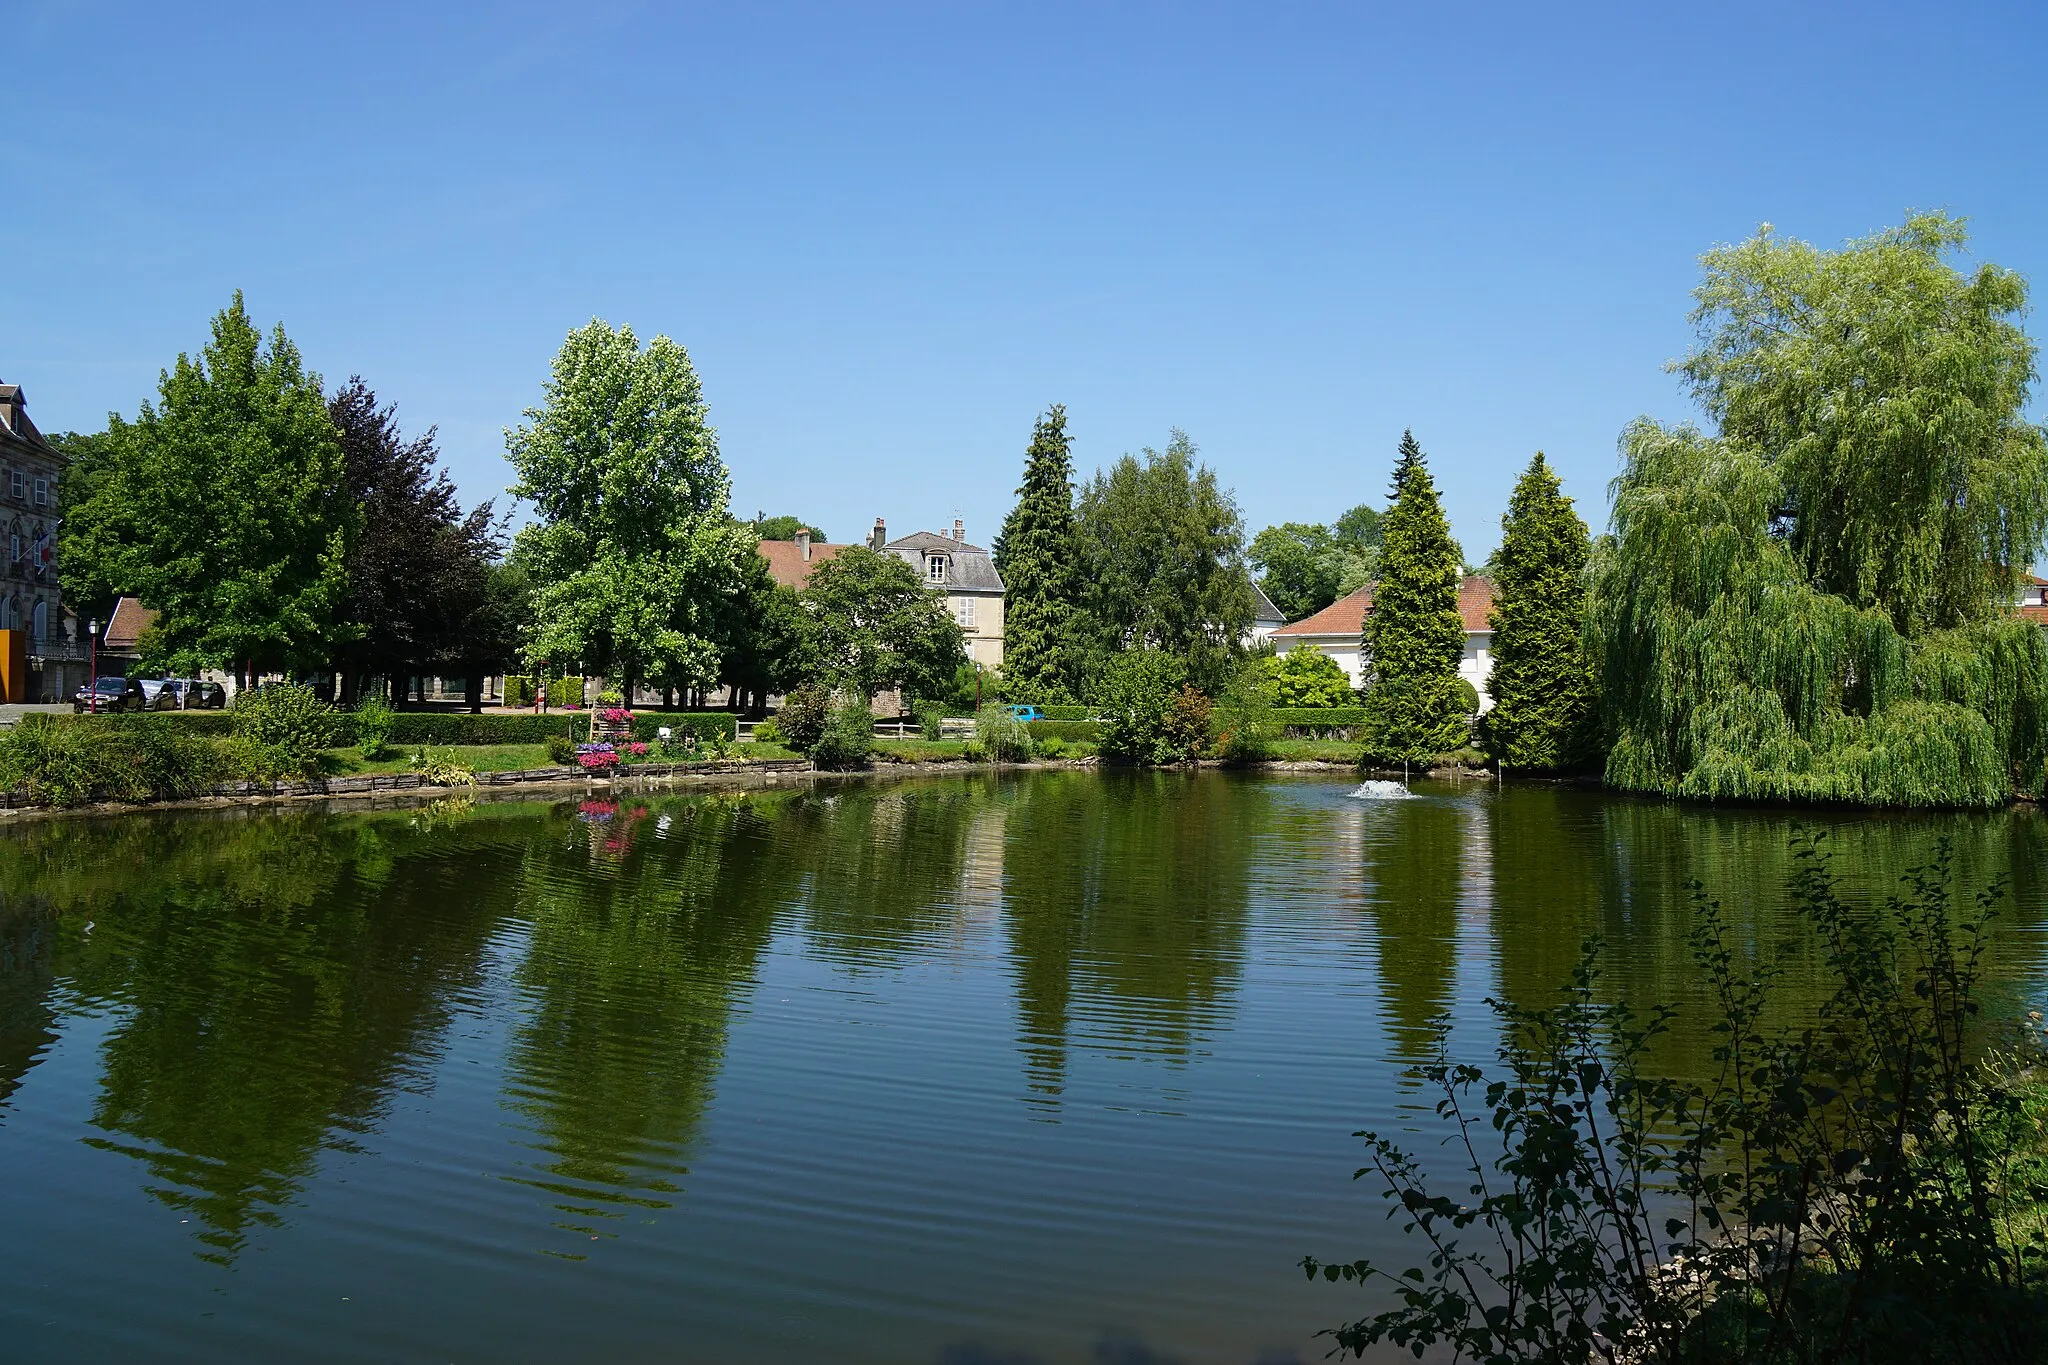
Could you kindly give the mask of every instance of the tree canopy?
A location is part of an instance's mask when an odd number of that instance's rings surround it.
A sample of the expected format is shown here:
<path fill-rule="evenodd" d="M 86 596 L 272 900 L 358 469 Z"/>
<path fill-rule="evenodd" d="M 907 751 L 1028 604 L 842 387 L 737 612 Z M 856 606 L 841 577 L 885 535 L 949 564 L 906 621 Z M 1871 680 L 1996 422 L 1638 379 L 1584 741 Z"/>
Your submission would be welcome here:
<path fill-rule="evenodd" d="M 1055 404 L 1036 421 L 1027 451 L 1023 482 L 996 541 L 1002 553 L 997 566 L 1005 585 L 1003 678 L 1008 695 L 1051 703 L 1071 700 L 1078 684 L 1076 651 L 1079 591 L 1071 453 L 1064 407 Z"/>
<path fill-rule="evenodd" d="M 949 683 L 966 657 L 961 629 L 947 610 L 943 597 L 927 588 L 915 570 L 896 554 L 851 545 L 815 568 L 803 596 L 812 614 L 819 662 L 827 680 L 870 701 L 879 690 L 895 689 L 930 695 Z"/>
<path fill-rule="evenodd" d="M 265 345 L 238 292 L 211 323 L 211 338 L 196 358 L 183 354 L 159 378 L 157 402 L 145 403 L 132 423 L 112 414 L 90 468 L 72 485 L 84 496 L 68 508 L 61 535 L 66 578 L 91 602 L 125 592 L 139 597 L 159 614 L 144 644 L 148 662 L 187 671 L 206 666 L 286 670 L 323 661 L 335 646 L 353 637 L 346 613 L 347 560 L 361 527 L 361 513 L 345 484 L 343 451 L 316 376 L 278 325 Z"/>
<path fill-rule="evenodd" d="M 755 553 L 753 532 L 728 515 L 729 482 L 698 379 L 684 348 L 663 335 L 642 346 L 632 330 L 595 320 L 567 336 L 544 386 L 544 405 L 526 412 L 526 424 L 507 432 L 507 452 L 519 478 L 512 492 L 533 502 L 537 520 L 519 533 L 515 551 L 533 580 L 533 618 L 526 643 L 533 657 L 578 661 L 614 672 L 628 688 L 645 678 L 672 685 L 706 685 L 717 673 L 718 651 L 712 637 L 724 602 L 737 590 L 740 566 Z"/>
<path fill-rule="evenodd" d="M 1986 804 L 2041 790 L 2048 711 L 2048 644 L 2011 610 L 2017 571 L 2039 551 L 2048 522 L 2048 440 L 2022 414 L 2034 372 L 2034 347 L 2017 324 L 2026 296 L 2019 277 L 1987 264 L 1965 274 L 1948 261 L 1966 240 L 1959 221 L 1921 214 L 1899 227 L 1827 252 L 1762 230 L 1748 242 L 1709 253 L 1693 316 L 1699 342 L 1677 369 L 1720 428 L 1714 435 L 1640 419 L 1624 432 L 1610 541 L 1597 552 L 1592 603 L 1612 784 L 1697 797 L 1801 798 L 1909 805 Z"/>
<path fill-rule="evenodd" d="M 782 515 L 773 517 L 764 517 L 755 523 L 753 529 L 760 540 L 793 541 L 799 532 L 808 531 L 813 541 L 821 543 L 829 541 L 824 531 L 814 524 L 791 515 Z"/>
<path fill-rule="evenodd" d="M 1252 586 L 1244 560 L 1242 517 L 1233 497 L 1219 486 L 1213 471 L 1197 462 L 1195 444 L 1177 429 L 1164 453 L 1146 447 L 1140 458 L 1126 454 L 1106 472 L 1098 472 L 1081 493 L 1077 517 L 1082 596 L 1091 649 L 1088 677 L 1098 676 L 1110 656 L 1131 649 L 1154 647 L 1184 660 L 1195 685 L 1212 692 L 1230 677 L 1255 611 Z"/>
<path fill-rule="evenodd" d="M 1260 587 L 1288 621 L 1296 621 L 1313 614 L 1372 580 L 1379 558 L 1379 513 L 1363 504 L 1339 520 L 1351 519 L 1349 531 L 1340 532 L 1338 527 L 1289 522 L 1262 530 L 1252 541 L 1247 558 L 1260 575 Z M 1362 539 L 1360 513 L 1369 517 L 1369 543 Z"/>
<path fill-rule="evenodd" d="M 1502 522 L 1503 540 L 1493 559 L 1494 606 L 1491 615 L 1493 662 L 1488 689 L 1495 702 L 1479 724 L 1484 747 L 1495 758 L 1520 769 L 1562 769 L 1584 761 L 1594 752 L 1596 720 L 1592 671 L 1583 643 L 1590 534 L 1540 451 L 1517 482 Z"/>
<path fill-rule="evenodd" d="M 472 628 L 487 617 L 493 563 L 503 551 L 502 535 L 488 500 L 465 515 L 446 471 L 439 467 L 434 429 L 408 441 L 401 433 L 394 406 L 379 407 L 375 394 L 358 375 L 329 399 L 328 410 L 341 439 L 344 481 L 350 496 L 362 508 L 363 526 L 348 555 L 344 617 L 360 626 L 360 638 L 343 646 L 335 662 L 352 683 L 366 676 L 402 676 L 438 664 L 453 665 L 474 656 L 501 653 L 510 641 L 475 638 Z"/>
<path fill-rule="evenodd" d="M 1362 654 L 1367 672 L 1365 703 L 1368 753 L 1381 758 L 1424 761 L 1462 745 L 1467 738 L 1466 711 L 1457 673 L 1465 636 L 1457 604 L 1462 564 L 1422 449 L 1411 432 L 1404 432 L 1399 446 L 1392 498 L 1381 522 L 1384 540 L 1379 573 L 1362 633 Z"/>

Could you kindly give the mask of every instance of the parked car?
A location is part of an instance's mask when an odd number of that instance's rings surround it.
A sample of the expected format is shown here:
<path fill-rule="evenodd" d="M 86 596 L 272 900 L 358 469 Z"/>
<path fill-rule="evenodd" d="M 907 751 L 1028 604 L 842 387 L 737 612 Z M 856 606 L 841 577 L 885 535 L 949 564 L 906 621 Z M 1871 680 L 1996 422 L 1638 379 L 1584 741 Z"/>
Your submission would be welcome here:
<path fill-rule="evenodd" d="M 1025 723 L 1047 719 L 1045 713 L 1035 705 L 1013 704 L 1006 708 L 1015 720 Z"/>
<path fill-rule="evenodd" d="M 168 679 L 162 685 L 163 691 L 174 699 L 165 709 L 222 709 L 226 703 L 225 688 L 217 682 L 195 679 Z"/>
<path fill-rule="evenodd" d="M 95 679 L 89 687 L 82 687 L 73 693 L 71 700 L 75 712 L 83 712 L 92 709 L 104 712 L 125 710 L 130 680 L 117 676 L 103 676 Z"/>

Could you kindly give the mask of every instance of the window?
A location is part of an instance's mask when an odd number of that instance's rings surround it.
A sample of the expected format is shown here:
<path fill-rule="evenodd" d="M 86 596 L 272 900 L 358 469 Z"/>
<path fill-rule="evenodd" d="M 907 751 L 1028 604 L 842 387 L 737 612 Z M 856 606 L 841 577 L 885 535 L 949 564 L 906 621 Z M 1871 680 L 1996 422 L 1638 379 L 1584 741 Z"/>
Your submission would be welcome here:
<path fill-rule="evenodd" d="M 32 638 L 38 641 L 47 640 L 48 606 L 45 601 L 38 600 L 33 610 L 32 625 Z"/>
<path fill-rule="evenodd" d="M 19 532 L 10 533 L 9 544 L 9 562 L 19 562 L 22 557 L 22 538 Z"/>
<path fill-rule="evenodd" d="M 974 630 L 976 625 L 976 599 L 968 596 L 954 600 L 953 613 L 957 623 L 963 630 Z"/>
<path fill-rule="evenodd" d="M 25 477 L 23 471 L 17 468 L 9 471 L 9 488 L 11 496 L 17 500 L 25 498 Z"/>
<path fill-rule="evenodd" d="M 935 583 L 943 583 L 947 581 L 947 556 L 937 554 L 927 555 L 926 564 L 928 582 Z"/>
<path fill-rule="evenodd" d="M 46 478 L 37 477 L 34 482 L 34 503 L 39 506 L 46 505 L 48 501 L 48 482 Z"/>

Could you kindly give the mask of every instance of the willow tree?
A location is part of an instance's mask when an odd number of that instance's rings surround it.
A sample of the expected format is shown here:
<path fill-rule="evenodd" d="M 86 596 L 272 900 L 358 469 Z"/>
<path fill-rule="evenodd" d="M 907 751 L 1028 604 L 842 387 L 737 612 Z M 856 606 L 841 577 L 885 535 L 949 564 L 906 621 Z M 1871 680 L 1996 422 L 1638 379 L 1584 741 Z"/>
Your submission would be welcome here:
<path fill-rule="evenodd" d="M 2042 790 L 2048 710 L 2048 644 L 2012 611 L 2018 574 L 2048 534 L 2048 439 L 2022 416 L 2035 370 L 2035 347 L 2017 324 L 2027 297 L 2020 277 L 1987 264 L 1965 274 L 1949 261 L 1966 240 L 1960 221 L 1918 214 L 1899 227 L 1830 252 L 1776 237 L 1767 227 L 1748 242 L 1709 253 L 1693 316 L 1698 344 L 1675 368 L 1719 429 L 1715 434 L 1639 420 L 1623 433 L 1624 470 L 1614 483 L 1613 531 L 1598 556 L 1589 628 L 1599 647 L 1612 784 L 1696 797 L 1817 799 L 1892 805 L 1986 805 Z"/>

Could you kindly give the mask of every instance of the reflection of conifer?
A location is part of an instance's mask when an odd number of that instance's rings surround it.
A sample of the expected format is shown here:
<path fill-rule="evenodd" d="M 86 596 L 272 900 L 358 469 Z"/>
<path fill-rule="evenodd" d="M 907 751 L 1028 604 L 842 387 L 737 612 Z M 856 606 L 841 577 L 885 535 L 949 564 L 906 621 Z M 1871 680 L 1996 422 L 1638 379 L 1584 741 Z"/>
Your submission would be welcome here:
<path fill-rule="evenodd" d="M 51 993 L 54 980 L 52 968 L 56 922 L 46 906 L 0 908 L 0 1106 L 4 1106 L 27 1072 L 40 1060 L 56 1037 Z"/>

